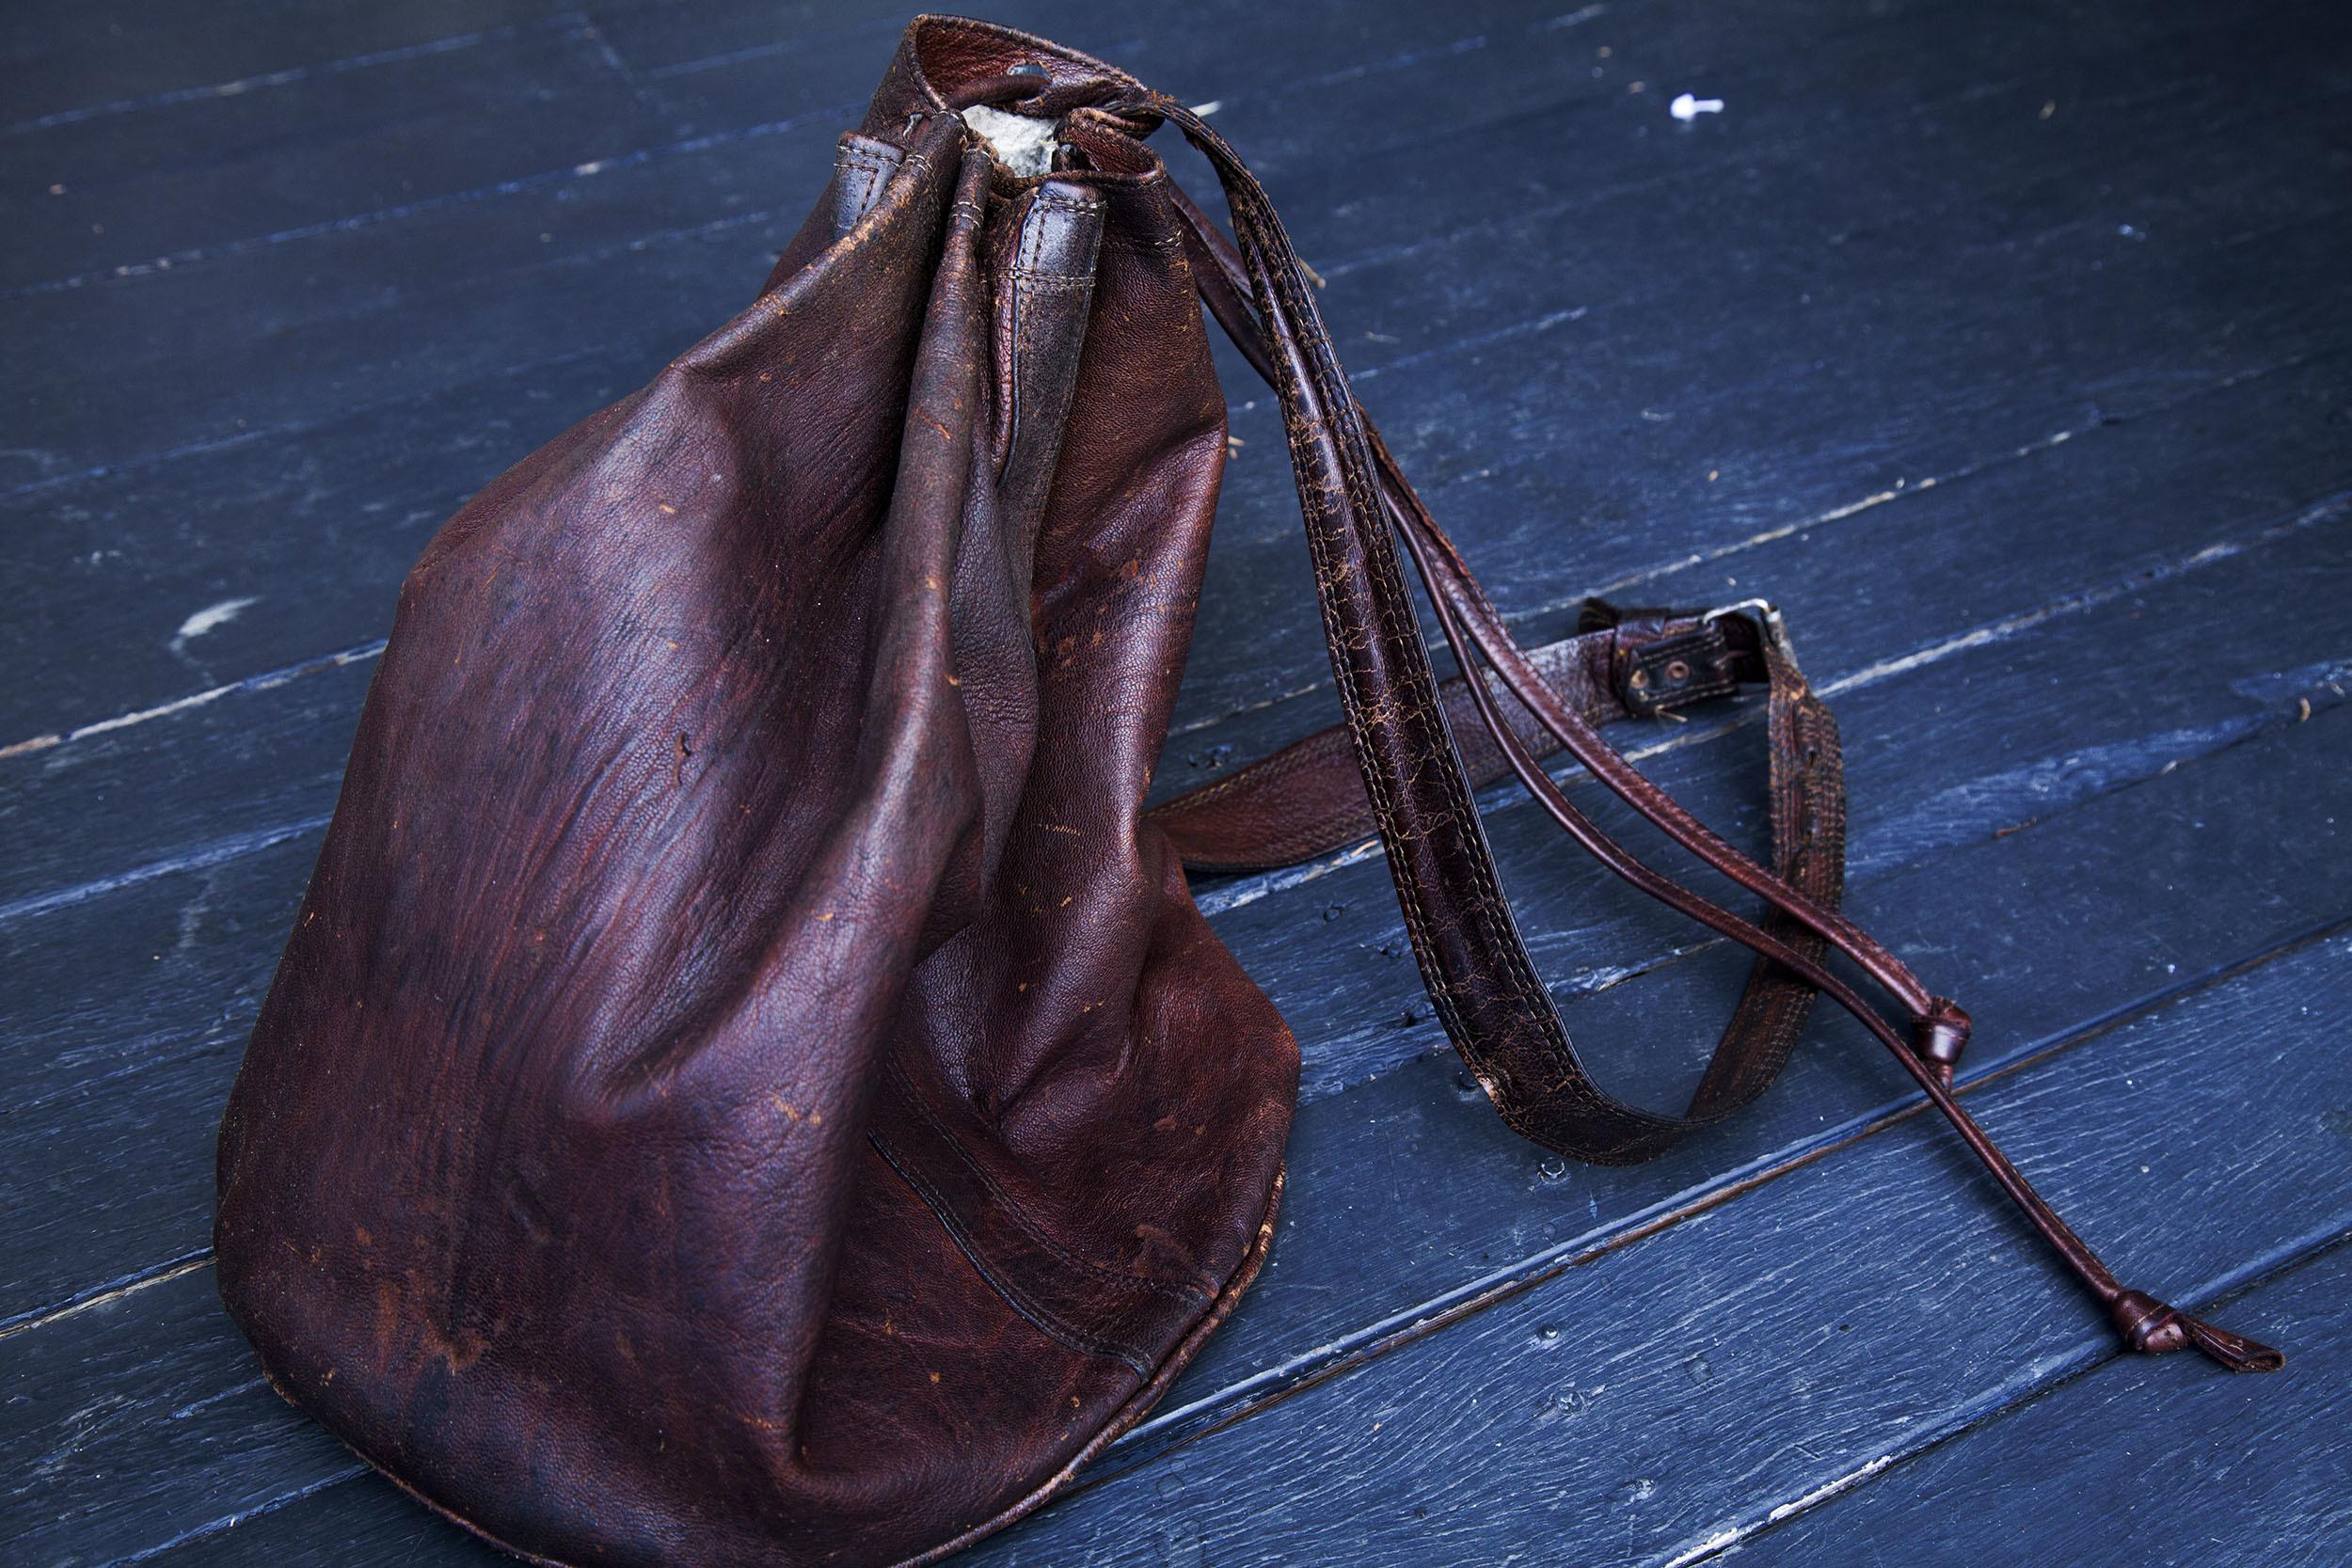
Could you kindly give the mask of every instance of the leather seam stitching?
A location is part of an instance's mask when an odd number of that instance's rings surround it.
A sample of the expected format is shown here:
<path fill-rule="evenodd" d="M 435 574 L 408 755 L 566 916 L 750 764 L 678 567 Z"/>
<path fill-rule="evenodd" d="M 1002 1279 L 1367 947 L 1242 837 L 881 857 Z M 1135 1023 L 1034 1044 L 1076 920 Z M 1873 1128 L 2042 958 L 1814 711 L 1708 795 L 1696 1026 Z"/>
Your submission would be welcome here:
<path fill-rule="evenodd" d="M 900 1088 L 904 1101 L 993 1199 L 995 1208 L 1026 1237 L 1065 1264 L 1096 1277 L 1108 1287 L 1127 1291 L 1145 1290 L 1189 1305 L 1212 1298 L 1213 1292 L 1178 1281 L 1168 1281 L 1113 1269 L 1073 1253 L 1037 1226 L 929 1108 L 901 1065 L 893 1058 L 888 1070 Z"/>
<path fill-rule="evenodd" d="M 1117 1360 L 1144 1376 L 1150 1376 L 1150 1362 L 1135 1348 L 1076 1329 L 991 1267 L 960 1218 L 932 1185 L 900 1159 L 878 1133 L 868 1131 L 867 1141 L 932 1213 L 938 1223 L 985 1283 L 1023 1319 L 1067 1348 L 1098 1357 Z"/>

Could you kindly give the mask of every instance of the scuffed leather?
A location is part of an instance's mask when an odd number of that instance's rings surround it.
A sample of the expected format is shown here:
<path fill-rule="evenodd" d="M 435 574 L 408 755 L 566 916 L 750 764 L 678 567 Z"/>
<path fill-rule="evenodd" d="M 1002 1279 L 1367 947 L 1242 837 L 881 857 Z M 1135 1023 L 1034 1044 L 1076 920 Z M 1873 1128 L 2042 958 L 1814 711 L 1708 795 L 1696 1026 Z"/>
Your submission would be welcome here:
<path fill-rule="evenodd" d="M 1141 1412 L 1230 1307 L 1265 1252 L 1297 1077 L 1291 1033 L 1201 920 L 1164 836 L 1140 812 L 1188 644 L 1225 448 L 1224 409 L 1164 171 L 1139 148 L 1128 167 L 1010 180 L 943 109 L 957 83 L 1046 46 L 958 22 L 914 27 L 824 196 L 755 303 L 639 391 L 526 458 L 451 519 L 407 579 L 332 826 L 223 1123 L 217 1237 L 222 1294 L 280 1390 L 405 1486 L 508 1549 L 567 1564 L 862 1564 L 917 1560 L 1018 1513 Z M 1100 101 L 1134 86 L 1078 57 L 1055 55 L 1055 95 Z"/>

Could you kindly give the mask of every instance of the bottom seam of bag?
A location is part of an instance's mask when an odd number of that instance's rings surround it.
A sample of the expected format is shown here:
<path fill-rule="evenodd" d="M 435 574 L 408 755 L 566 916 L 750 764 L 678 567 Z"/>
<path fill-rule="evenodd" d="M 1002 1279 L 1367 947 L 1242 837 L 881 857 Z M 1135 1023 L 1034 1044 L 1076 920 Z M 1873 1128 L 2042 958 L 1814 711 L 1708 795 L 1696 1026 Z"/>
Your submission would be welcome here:
<path fill-rule="evenodd" d="M 866 1141 L 926 1206 L 978 1275 L 1017 1315 L 1065 1347 L 1088 1355 L 1120 1361 L 1142 1378 L 1150 1378 L 1152 1362 L 1135 1348 L 1089 1334 L 1071 1324 L 1021 1290 L 985 1260 L 974 1239 L 943 1196 L 876 1133 L 868 1132 Z"/>

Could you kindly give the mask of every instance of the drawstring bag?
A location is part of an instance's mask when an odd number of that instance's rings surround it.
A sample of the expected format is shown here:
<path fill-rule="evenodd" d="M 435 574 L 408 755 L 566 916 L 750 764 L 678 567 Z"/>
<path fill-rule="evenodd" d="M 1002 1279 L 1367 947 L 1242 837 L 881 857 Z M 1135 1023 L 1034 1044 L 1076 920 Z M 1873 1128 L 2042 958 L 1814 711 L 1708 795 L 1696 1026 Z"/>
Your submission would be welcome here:
<path fill-rule="evenodd" d="M 1292 1033 L 1197 911 L 1184 869 L 1281 865 L 1377 833 L 1437 1013 L 1494 1106 L 1527 1138 L 1584 1161 L 1644 1160 L 1755 1099 L 1780 1069 L 1817 991 L 1875 1034 L 2142 1352 L 2196 1346 L 2231 1368 L 2275 1367 L 2278 1354 L 2121 1287 L 1980 1132 L 1950 1093 L 1967 1017 L 1838 912 L 1844 848 L 1837 731 L 1763 604 L 1683 612 L 1589 607 L 1575 637 L 1522 649 L 1409 486 L 1348 387 L 1302 267 L 1257 181 L 1200 117 L 1103 63 L 999 26 L 927 17 L 913 24 L 820 201 L 752 305 L 632 394 L 519 462 L 447 523 L 407 578 L 318 865 L 229 1104 L 220 1144 L 217 1249 L 222 1294 L 282 1394 L 419 1498 L 515 1554 L 563 1564 L 882 1564 L 929 1561 L 1032 1509 L 1150 1407 L 1226 1316 L 1267 1255 L 1298 1074 Z M 1227 444 L 1207 319 L 1219 321 L 1280 396 L 1344 724 L 1151 811 L 1144 804 L 1190 640 Z M 1613 872 L 1758 955 L 1753 977 L 1692 1101 L 1678 1115 L 1622 1103 L 1585 1075 L 1516 930 L 1472 800 L 1478 784 L 1510 774 Z M 1641 778 L 1597 732 L 1751 688 L 1763 690 L 1771 761 L 1772 861 L 1751 861 Z M 1557 750 L 1767 908 L 1755 923 L 1679 887 L 1605 837 L 1543 768 Z M 1208 156 L 1229 198 L 1232 241 L 1180 193 L 1144 137 L 1165 123 Z M 1407 562 L 1463 672 L 1441 686 L 1422 638 Z"/>

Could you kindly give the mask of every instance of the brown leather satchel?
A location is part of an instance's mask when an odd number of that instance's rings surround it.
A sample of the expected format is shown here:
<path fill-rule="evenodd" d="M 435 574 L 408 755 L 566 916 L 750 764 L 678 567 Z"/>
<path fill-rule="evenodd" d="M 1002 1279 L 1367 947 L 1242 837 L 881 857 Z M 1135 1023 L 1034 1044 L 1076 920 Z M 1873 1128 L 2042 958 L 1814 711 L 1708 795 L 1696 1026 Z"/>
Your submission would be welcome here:
<path fill-rule="evenodd" d="M 405 1488 L 511 1552 L 566 1564 L 927 1562 L 1032 1509 L 1150 1406 L 1227 1314 L 1267 1254 L 1297 1075 L 1292 1034 L 1198 912 L 1182 868 L 1279 865 L 1378 832 L 1426 983 L 1452 1039 L 1510 1126 L 1556 1151 L 1601 1163 L 1643 1160 L 1756 1097 L 1785 1062 L 1813 993 L 1826 992 L 1881 1039 L 2143 1352 L 2195 1345 L 2233 1369 L 2276 1367 L 2278 1354 L 2121 1287 L 1974 1126 L 1949 1088 L 1967 1018 L 1838 913 L 1844 851 L 1838 736 L 1768 607 L 1624 614 L 1595 605 L 1577 637 L 1522 651 L 1408 485 L 1348 388 L 1302 267 L 1256 180 L 1200 117 L 1108 66 L 1034 38 L 965 20 L 915 21 L 821 200 L 751 307 L 626 399 L 520 462 L 447 524 L 406 580 L 326 843 L 223 1124 L 217 1238 L 221 1291 L 277 1386 Z M 1201 301 L 1280 394 L 1344 724 L 1153 811 L 1143 806 L 1186 654 L 1226 447 Z M 1688 1110 L 1662 1115 L 1611 1099 L 1581 1069 L 1504 905 L 1471 791 L 1507 771 L 1611 870 L 1759 955 L 1752 980 Z M 1668 711 L 1760 685 L 1772 754 L 1773 865 L 1754 863 L 1647 784 L 1596 733 L 1603 721 Z M 1678 887 L 1604 837 L 1536 760 L 1556 748 L 1769 909 L 1755 924 Z M 1184 198 L 1143 137 L 1166 122 L 1207 154 L 1226 188 L 1234 243 Z M 1403 546 L 1460 666 L 1492 676 L 1438 684 L 1397 548 Z"/>

